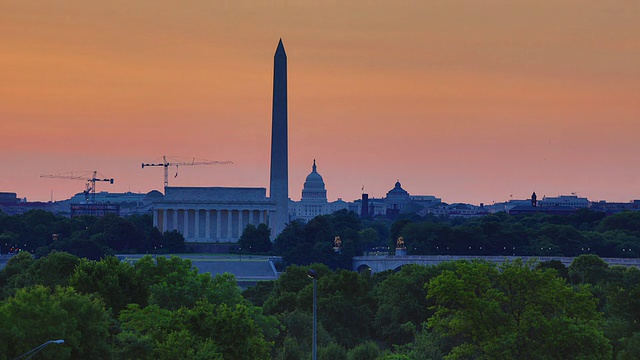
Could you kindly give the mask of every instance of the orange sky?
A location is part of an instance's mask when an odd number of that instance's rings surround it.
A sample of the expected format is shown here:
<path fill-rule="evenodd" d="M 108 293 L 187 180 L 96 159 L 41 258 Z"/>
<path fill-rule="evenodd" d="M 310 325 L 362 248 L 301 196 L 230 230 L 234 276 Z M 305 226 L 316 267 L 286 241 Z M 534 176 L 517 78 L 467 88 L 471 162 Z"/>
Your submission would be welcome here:
<path fill-rule="evenodd" d="M 98 190 L 144 192 L 163 187 L 161 168 L 140 169 L 140 164 L 170 155 L 234 161 L 235 165 L 180 168 L 179 176 L 169 183 L 178 186 L 268 186 L 273 54 L 279 38 L 283 39 L 289 62 L 289 131 L 290 197 L 297 200 L 314 158 L 326 182 L 329 200 L 359 198 L 363 184 L 370 196 L 383 197 L 398 178 L 410 194 L 439 196 L 446 202 L 490 203 L 537 194 L 551 196 L 575 192 L 592 200 L 627 201 L 640 198 L 640 97 L 640 2 L 627 0 L 584 0 L 520 2 L 491 0 L 465 1 L 210 1 L 20 1 L 0 0 L 0 165 L 0 189 L 34 200 L 65 199 L 85 188 L 83 182 L 40 178 L 41 174 L 95 170 L 116 180 L 114 185 L 99 184 Z"/>

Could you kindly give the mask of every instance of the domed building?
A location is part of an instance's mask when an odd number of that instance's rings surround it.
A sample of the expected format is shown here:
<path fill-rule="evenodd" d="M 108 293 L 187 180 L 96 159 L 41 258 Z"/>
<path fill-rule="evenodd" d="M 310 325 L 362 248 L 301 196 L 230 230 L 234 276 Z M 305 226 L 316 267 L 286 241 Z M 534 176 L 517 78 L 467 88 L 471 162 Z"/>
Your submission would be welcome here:
<path fill-rule="evenodd" d="M 384 201 L 386 206 L 386 213 L 387 217 L 392 219 L 396 217 L 405 207 L 405 206 L 411 202 L 411 197 L 407 191 L 402 188 L 400 183 L 398 180 L 395 184 L 394 188 L 387 192 L 386 196 Z"/>
<path fill-rule="evenodd" d="M 329 203 L 327 199 L 327 193 L 323 177 L 317 171 L 316 161 L 314 159 L 311 173 L 306 177 L 302 191 L 302 196 L 300 201 L 290 201 L 290 220 L 300 219 L 308 221 L 319 215 L 326 215 L 342 209 L 348 209 L 348 204 L 340 198 L 334 202 Z"/>
<path fill-rule="evenodd" d="M 365 218 L 370 217 L 385 217 L 394 220 L 401 212 L 416 212 L 424 208 L 430 208 L 441 203 L 441 199 L 431 195 L 410 195 L 406 190 L 402 188 L 401 184 L 398 180 L 392 189 L 387 192 L 385 197 L 381 198 L 368 197 L 368 194 L 363 194 L 363 198 L 355 201 L 350 205 L 350 209 Z"/>
<path fill-rule="evenodd" d="M 307 176 L 303 188 L 301 201 L 306 202 L 311 202 L 326 203 L 327 199 L 325 185 L 324 181 L 321 175 L 317 172 L 317 168 L 315 158 L 312 167 L 312 172 Z"/>

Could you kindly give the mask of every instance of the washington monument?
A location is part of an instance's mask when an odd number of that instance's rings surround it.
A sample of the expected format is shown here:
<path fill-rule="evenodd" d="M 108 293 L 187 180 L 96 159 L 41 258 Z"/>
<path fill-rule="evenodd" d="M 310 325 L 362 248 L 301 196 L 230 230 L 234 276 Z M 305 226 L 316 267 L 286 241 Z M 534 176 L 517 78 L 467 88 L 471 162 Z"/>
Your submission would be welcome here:
<path fill-rule="evenodd" d="M 271 164 L 270 175 L 270 200 L 276 203 L 275 219 L 270 224 L 273 237 L 277 236 L 285 227 L 289 219 L 288 203 L 289 199 L 288 194 L 288 130 L 287 79 L 287 59 L 284 47 L 280 38 L 274 57 L 273 97 L 272 114 Z"/>

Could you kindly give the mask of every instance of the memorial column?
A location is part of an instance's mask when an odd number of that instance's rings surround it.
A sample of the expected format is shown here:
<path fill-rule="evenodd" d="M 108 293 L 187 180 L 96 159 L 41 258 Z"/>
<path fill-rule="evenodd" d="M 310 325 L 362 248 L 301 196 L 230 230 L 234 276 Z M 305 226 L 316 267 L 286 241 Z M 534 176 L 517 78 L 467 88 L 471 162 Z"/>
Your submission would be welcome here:
<path fill-rule="evenodd" d="M 168 210 L 166 209 L 162 209 L 162 227 L 161 232 L 163 233 L 167 231 L 168 217 Z"/>
<path fill-rule="evenodd" d="M 216 238 L 218 241 L 221 237 L 221 212 L 220 210 L 216 210 Z"/>
<path fill-rule="evenodd" d="M 189 210 L 187 209 L 185 209 L 184 211 L 183 209 L 184 215 L 183 234 L 185 239 L 187 239 L 189 237 L 188 226 L 188 214 Z"/>
<path fill-rule="evenodd" d="M 178 210 L 176 209 L 172 209 L 173 213 L 173 230 L 179 231 L 178 230 Z"/>
<path fill-rule="evenodd" d="M 200 235 L 199 227 L 200 209 L 195 209 L 194 212 L 195 217 L 194 220 L 194 238 L 196 242 Z"/>
<path fill-rule="evenodd" d="M 205 233 L 206 241 L 210 241 L 211 235 L 211 228 L 210 224 L 211 220 L 211 210 L 207 209 L 205 213 Z"/>

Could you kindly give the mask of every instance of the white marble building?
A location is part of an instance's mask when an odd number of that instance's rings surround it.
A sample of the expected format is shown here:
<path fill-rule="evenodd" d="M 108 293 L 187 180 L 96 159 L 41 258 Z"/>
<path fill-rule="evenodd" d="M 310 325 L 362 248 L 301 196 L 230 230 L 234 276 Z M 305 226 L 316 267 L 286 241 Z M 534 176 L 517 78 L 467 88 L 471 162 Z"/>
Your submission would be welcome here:
<path fill-rule="evenodd" d="M 256 226 L 263 222 L 269 226 L 276 208 L 275 203 L 266 197 L 266 188 L 203 187 L 166 187 L 164 196 L 155 199 L 153 210 L 153 224 L 162 232 L 176 230 L 184 236 L 186 242 L 202 242 L 206 243 L 219 242 L 237 242 L 246 226 L 252 224 Z"/>

